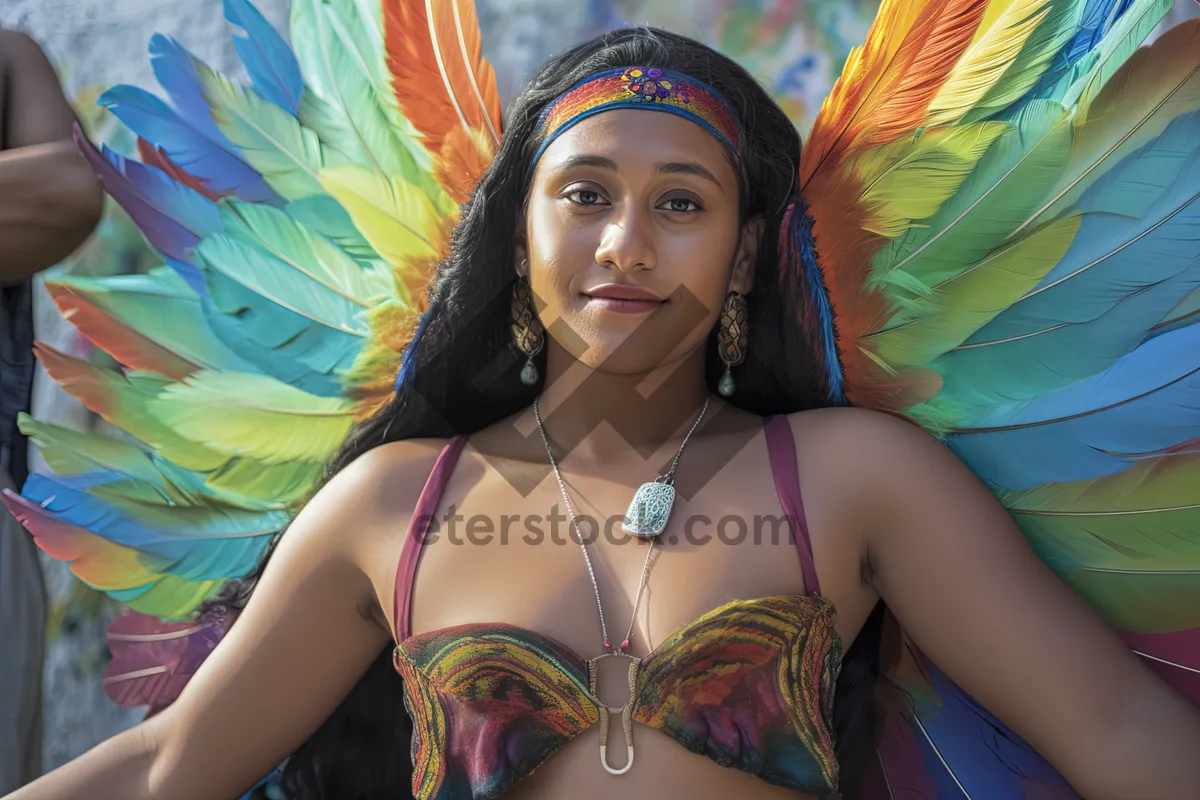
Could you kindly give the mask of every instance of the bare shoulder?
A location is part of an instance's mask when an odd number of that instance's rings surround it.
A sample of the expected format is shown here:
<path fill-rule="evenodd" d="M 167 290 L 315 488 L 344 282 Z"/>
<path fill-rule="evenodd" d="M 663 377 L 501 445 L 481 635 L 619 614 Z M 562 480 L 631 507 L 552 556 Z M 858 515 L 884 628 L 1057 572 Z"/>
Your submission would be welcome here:
<path fill-rule="evenodd" d="M 949 485 L 979 484 L 973 473 L 940 441 L 913 422 L 897 416 L 862 408 L 840 407 L 797 412 L 788 416 L 797 446 L 797 465 L 807 510 L 823 517 L 828 527 L 836 531 L 840 546 L 854 549 L 864 545 L 869 531 L 910 504 L 936 501 Z"/>
<path fill-rule="evenodd" d="M 872 531 L 900 529 L 901 518 L 923 518 L 930 508 L 946 507 L 948 496 L 977 514 L 991 513 L 1000 508 L 991 490 L 948 446 L 911 421 L 893 415 L 857 408 L 833 408 L 796 413 L 790 419 L 798 445 L 798 466 L 802 481 L 810 480 L 830 497 L 840 515 L 859 537 L 870 537 Z"/>
<path fill-rule="evenodd" d="M 935 468 L 949 461 L 958 462 L 952 453 L 936 438 L 912 421 L 890 414 L 867 409 L 850 407 L 833 407 L 792 413 L 789 419 L 802 461 L 807 457 L 821 461 L 825 469 L 865 478 L 878 471 L 888 472 L 904 464 L 910 469 Z"/>
<path fill-rule="evenodd" d="M 337 513 L 350 514 L 362 523 L 356 527 L 369 532 L 381 524 L 388 529 L 397 527 L 396 523 L 406 522 L 414 507 L 438 457 L 449 440 L 438 438 L 418 438 L 382 444 L 365 452 L 332 477 L 311 502 L 327 504 L 336 507 Z"/>
<path fill-rule="evenodd" d="M 443 438 L 417 438 L 380 445 L 365 452 L 332 477 L 311 500 L 302 513 L 324 518 L 325 524 L 314 526 L 329 532 L 333 541 L 328 546 L 341 549 L 344 557 L 366 576 L 374 600 L 364 608 L 383 627 L 390 630 L 391 601 L 397 564 L 417 502 L 438 458 L 448 441 Z"/>

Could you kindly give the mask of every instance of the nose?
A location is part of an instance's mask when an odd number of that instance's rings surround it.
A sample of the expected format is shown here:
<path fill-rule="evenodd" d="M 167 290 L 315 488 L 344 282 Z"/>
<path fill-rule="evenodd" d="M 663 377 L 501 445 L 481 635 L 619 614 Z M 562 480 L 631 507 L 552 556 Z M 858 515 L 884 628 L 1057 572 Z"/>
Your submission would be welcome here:
<path fill-rule="evenodd" d="M 597 263 L 625 272 L 637 269 L 653 269 L 656 265 L 656 256 L 652 226 L 653 222 L 637 202 L 627 202 L 618 208 L 605 223 L 595 255 Z"/>

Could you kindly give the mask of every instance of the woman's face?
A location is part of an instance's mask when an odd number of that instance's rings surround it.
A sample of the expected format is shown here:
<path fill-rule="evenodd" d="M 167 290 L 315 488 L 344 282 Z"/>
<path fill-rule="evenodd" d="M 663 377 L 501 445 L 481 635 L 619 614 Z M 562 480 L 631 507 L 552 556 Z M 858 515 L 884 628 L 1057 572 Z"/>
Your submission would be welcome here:
<path fill-rule="evenodd" d="M 718 319 L 727 291 L 749 292 L 761 224 L 754 220 L 739 226 L 737 176 L 724 144 L 695 123 L 668 113 L 620 109 L 587 118 L 560 136 L 546 149 L 536 168 L 527 209 L 525 240 L 517 246 L 518 273 L 527 274 L 540 306 L 539 313 L 551 336 L 576 358 L 591 367 L 622 374 L 645 372 L 702 347 Z M 648 303 L 616 300 L 623 290 L 639 290 L 655 299 Z"/>

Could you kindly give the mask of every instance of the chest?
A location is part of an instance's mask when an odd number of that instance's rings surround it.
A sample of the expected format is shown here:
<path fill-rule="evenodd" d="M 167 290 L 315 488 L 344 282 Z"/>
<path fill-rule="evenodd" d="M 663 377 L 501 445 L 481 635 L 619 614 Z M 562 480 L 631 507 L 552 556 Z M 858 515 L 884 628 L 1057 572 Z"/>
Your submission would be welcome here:
<path fill-rule="evenodd" d="M 581 476 L 564 467 L 562 474 L 569 503 L 551 469 L 490 462 L 467 447 L 443 494 L 418 561 L 411 594 L 413 633 L 473 622 L 504 622 L 540 632 L 583 654 L 600 653 L 605 632 L 616 643 L 632 633 L 632 652 L 645 653 L 681 627 L 729 600 L 804 592 L 803 575 L 791 525 L 785 517 L 764 450 L 749 447 L 720 461 L 703 449 L 677 473 L 677 493 L 667 526 L 654 545 L 623 531 L 622 522 L 638 486 L 656 475 L 655 465 L 616 465 Z M 597 595 L 605 618 L 602 627 Z"/>

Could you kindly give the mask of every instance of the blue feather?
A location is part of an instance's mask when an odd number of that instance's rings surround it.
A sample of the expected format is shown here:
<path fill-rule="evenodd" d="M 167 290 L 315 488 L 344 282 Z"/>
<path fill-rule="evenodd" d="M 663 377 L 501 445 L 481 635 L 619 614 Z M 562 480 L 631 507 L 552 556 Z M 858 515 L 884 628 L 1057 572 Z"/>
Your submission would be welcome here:
<path fill-rule="evenodd" d="M 156 33 L 150 40 L 151 66 L 159 83 L 168 94 L 172 104 L 179 113 L 193 128 L 228 152 L 235 153 L 239 150 L 220 130 L 211 116 L 210 109 L 194 66 L 195 57 L 175 40 Z"/>
<path fill-rule="evenodd" d="M 781 280 L 800 279 L 808 296 L 807 311 L 815 314 L 819 353 L 824 362 L 830 402 L 835 405 L 846 405 L 843 381 L 844 374 L 837 351 L 833 309 L 819 267 L 812 229 L 813 220 L 805 203 L 797 201 L 786 224 L 785 238 L 781 245 L 780 258 L 784 260 L 785 267 L 779 271 Z"/>
<path fill-rule="evenodd" d="M 1032 400 L 997 409 L 975 422 L 970 429 L 951 436 L 947 443 L 979 476 L 1006 490 L 1023 490 L 1046 482 L 1073 481 L 1114 474 L 1138 460 L 1141 454 L 1162 450 L 1195 438 L 1200 425 L 1200 326 L 1190 326 L 1150 339 L 1102 373 Z"/>
<path fill-rule="evenodd" d="M 124 501 L 124 505 L 136 507 L 136 516 L 93 495 L 82 493 L 49 476 L 34 473 L 26 482 L 23 491 L 25 497 L 41 505 L 45 513 L 90 531 L 112 542 L 145 552 L 167 562 L 159 567 L 188 580 L 218 580 L 252 571 L 274 534 L 288 523 L 288 514 L 277 511 L 248 511 L 230 506 L 186 507 L 167 508 Z M 212 533 L 212 520 L 219 517 L 226 524 L 219 535 Z"/>
<path fill-rule="evenodd" d="M 203 181 L 207 189 L 217 194 L 236 193 L 238 197 L 251 202 L 275 201 L 277 195 L 251 166 L 192 127 L 161 99 L 138 87 L 120 85 L 107 90 L 98 100 L 99 105 L 107 107 L 137 135 L 163 150 L 179 167 Z"/>
<path fill-rule="evenodd" d="M 214 269 L 206 269 L 205 274 L 210 295 L 203 300 L 203 312 L 216 337 L 232 351 L 266 374 L 315 395 L 330 397 L 343 396 L 340 375 L 350 369 L 362 345 L 361 338 L 331 329 L 284 308 Z"/>
<path fill-rule="evenodd" d="M 1013 109 L 1018 109 L 1031 100 L 1058 97 L 1064 87 L 1059 83 L 1070 74 L 1072 70 L 1094 52 L 1117 21 L 1128 12 L 1136 0 L 1087 0 L 1080 17 L 1078 31 L 1056 54 L 1037 82 Z M 1002 118 L 1011 118 L 1011 112 L 1006 112 Z"/>
<path fill-rule="evenodd" d="M 927 768 L 936 786 L 938 799 L 961 798 L 973 800 L 1010 800 L 1027 796 L 1026 790 L 1036 784 L 1039 798 L 1062 800 L 1079 797 L 1065 780 L 1027 744 L 981 705 L 955 685 L 931 661 L 920 659 L 942 704 L 919 704 L 913 724 L 924 755 Z"/>
<path fill-rule="evenodd" d="M 208 294 L 208 290 L 202 270 L 194 265 L 164 256 L 164 263 L 173 270 L 199 295 L 203 296 Z"/>
<path fill-rule="evenodd" d="M 1075 204 L 1086 216 L 1070 249 L 1037 288 L 1007 309 L 939 362 L 946 376 L 945 397 L 978 408 L 1024 400 L 1103 371 L 1145 339 L 1149 330 L 1200 284 L 1200 148 L 1200 113 L 1174 121 L 1161 136 L 1125 159 L 1089 188 Z"/>
<path fill-rule="evenodd" d="M 190 263 L 190 249 L 206 234 L 220 231 L 221 224 L 217 206 L 199 193 L 176 182 L 160 170 L 125 158 L 106 146 L 99 152 L 77 128 L 75 140 L 84 156 L 99 176 L 106 190 L 130 215 L 150 244 L 164 255 L 177 262 Z"/>
<path fill-rule="evenodd" d="M 406 347 L 401 361 L 401 365 L 394 384 L 394 390 L 398 391 L 412 376 L 416 361 L 416 357 L 419 350 L 421 340 L 429 324 L 437 314 L 435 305 L 431 305 L 423 315 L 411 341 Z"/>
<path fill-rule="evenodd" d="M 250 77 L 253 87 L 261 96 L 293 114 L 297 113 L 304 84 L 297 59 L 292 49 L 283 38 L 248 0 L 224 0 L 225 19 L 245 30 L 246 36 L 234 36 L 235 48 Z"/>

